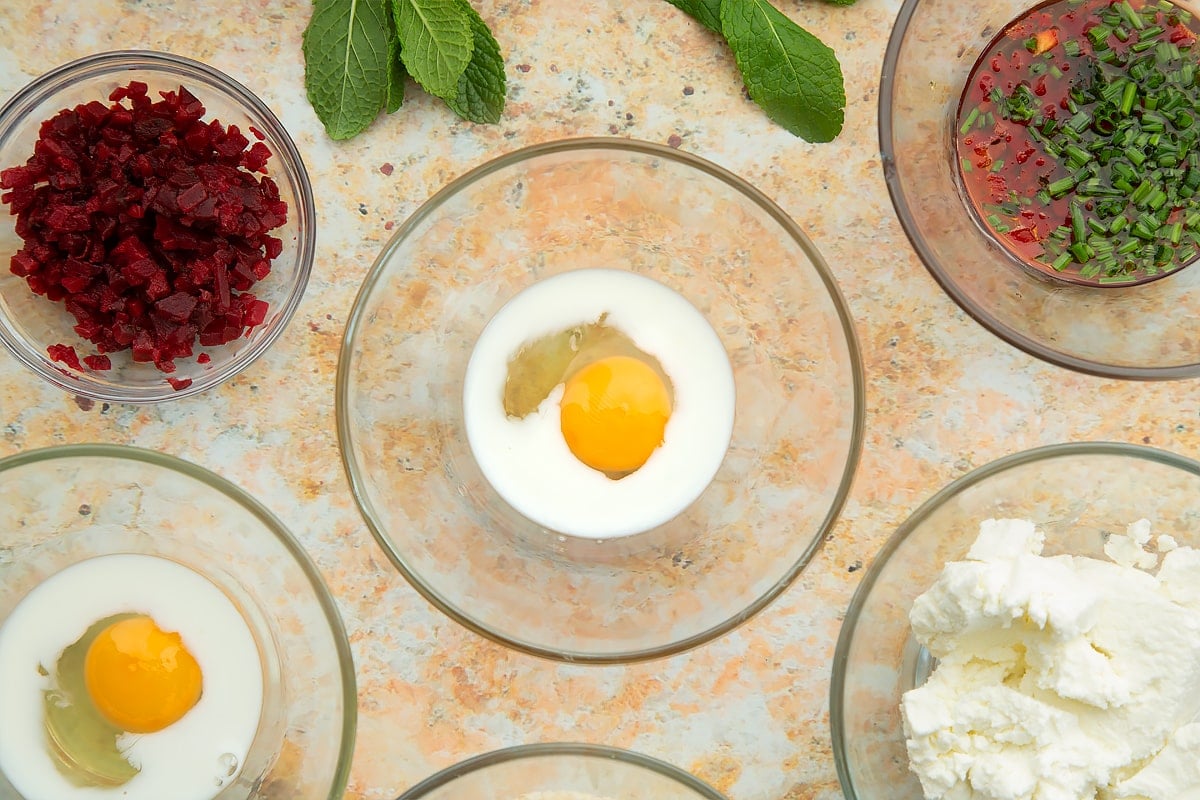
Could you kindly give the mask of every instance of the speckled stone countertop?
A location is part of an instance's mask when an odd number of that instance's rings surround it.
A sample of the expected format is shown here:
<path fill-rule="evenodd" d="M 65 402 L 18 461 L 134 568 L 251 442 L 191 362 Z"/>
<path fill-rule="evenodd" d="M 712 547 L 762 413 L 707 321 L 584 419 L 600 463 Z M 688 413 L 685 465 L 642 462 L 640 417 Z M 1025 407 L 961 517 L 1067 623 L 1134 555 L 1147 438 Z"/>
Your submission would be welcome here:
<path fill-rule="evenodd" d="M 1200 399 L 1194 382 L 1126 383 L 1078 375 L 1035 361 L 986 332 L 946 298 L 919 262 L 894 216 L 880 167 L 876 127 L 879 69 L 899 0 L 861 0 L 850 9 L 807 0 L 777 0 L 775 5 L 835 47 L 847 77 L 846 129 L 833 144 L 809 145 L 778 128 L 745 95 L 726 46 L 663 0 L 474 0 L 506 53 L 511 101 L 501 124 L 481 127 L 461 122 L 445 107 L 413 90 L 405 108 L 347 144 L 329 141 L 304 98 L 300 37 L 310 12 L 306 1 L 47 0 L 39 3 L 0 2 L 0 101 L 50 67 L 96 51 L 135 47 L 167 50 L 207 62 L 241 80 L 277 112 L 295 139 L 313 179 L 320 225 L 317 260 L 307 296 L 289 327 L 265 357 L 235 379 L 207 394 L 149 408 L 79 402 L 35 378 L 7 354 L 0 355 L 0 456 L 58 443 L 104 441 L 154 448 L 197 462 L 243 486 L 280 516 L 308 549 L 338 600 L 358 666 L 359 728 L 348 798 L 389 799 L 433 772 L 468 756 L 517 743 L 563 740 L 609 743 L 663 758 L 707 780 L 736 800 L 831 800 L 840 797 L 827 722 L 830 664 L 842 617 L 865 568 L 894 528 L 935 490 L 974 467 L 1020 449 L 1076 438 L 1149 443 L 1193 457 L 1200 455 Z M 342 331 L 361 280 L 393 228 L 447 181 L 491 157 L 531 143 L 578 135 L 617 135 L 670 144 L 712 160 L 754 183 L 799 222 L 829 262 L 856 319 L 867 375 L 866 441 L 852 493 L 834 532 L 793 587 L 763 612 L 724 638 L 674 658 L 627 667 L 580 667 L 537 660 L 484 640 L 440 615 L 406 584 L 375 544 L 353 503 L 338 455 L 334 416 L 334 378 Z M 402 617 L 411 628 L 401 637 L 392 620 Z"/>

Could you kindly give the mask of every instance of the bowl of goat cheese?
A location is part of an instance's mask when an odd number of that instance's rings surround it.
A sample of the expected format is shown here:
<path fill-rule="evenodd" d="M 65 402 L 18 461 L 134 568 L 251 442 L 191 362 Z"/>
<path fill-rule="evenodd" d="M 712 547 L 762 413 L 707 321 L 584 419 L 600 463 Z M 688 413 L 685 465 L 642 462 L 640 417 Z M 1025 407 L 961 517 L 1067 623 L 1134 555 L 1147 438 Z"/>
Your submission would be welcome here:
<path fill-rule="evenodd" d="M 834 658 L 830 708 L 834 756 L 846 800 L 1170 800 L 1200 796 L 1200 463 L 1154 448 L 1114 443 L 1055 444 L 1007 456 L 966 474 L 930 498 L 893 534 L 864 576 L 847 613 Z"/>

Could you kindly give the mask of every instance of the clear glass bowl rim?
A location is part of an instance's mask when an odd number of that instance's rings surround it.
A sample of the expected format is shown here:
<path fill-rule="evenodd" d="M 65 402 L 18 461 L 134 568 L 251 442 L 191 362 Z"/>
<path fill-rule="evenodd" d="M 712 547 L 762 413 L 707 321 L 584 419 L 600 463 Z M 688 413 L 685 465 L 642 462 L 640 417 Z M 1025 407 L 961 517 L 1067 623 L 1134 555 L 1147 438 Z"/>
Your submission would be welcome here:
<path fill-rule="evenodd" d="M 557 661 L 602 665 L 631 663 L 667 657 L 699 646 L 730 632 L 762 610 L 791 586 L 831 531 L 845 505 L 861 457 L 865 421 L 865 376 L 859 342 L 848 306 L 828 264 L 797 223 L 768 196 L 732 172 L 698 156 L 660 144 L 620 137 L 576 137 L 529 145 L 494 158 L 466 172 L 435 193 L 398 227 L 371 267 L 360 288 L 345 327 L 337 369 L 335 406 L 340 454 L 354 500 L 371 533 L 394 566 L 427 601 L 456 622 L 479 635 L 520 652 Z M 799 245 L 822 281 L 837 312 L 846 343 L 853 380 L 854 414 L 846 463 L 838 491 L 812 543 L 786 574 L 749 606 L 720 623 L 677 642 L 636 651 L 598 655 L 536 647 L 509 638 L 471 619 L 425 584 L 418 573 L 410 569 L 368 510 L 362 476 L 352 454 L 348 405 L 350 385 L 349 367 L 352 345 L 358 334 L 365 302 L 382 279 L 385 266 L 398 244 L 442 205 L 475 181 L 524 161 L 551 154 L 590 150 L 606 150 L 653 156 L 690 166 L 733 188 L 766 213 Z"/>
<path fill-rule="evenodd" d="M 858 618 L 875 583 L 890 557 L 922 522 L 948 500 L 995 475 L 1019 466 L 1065 456 L 1113 455 L 1150 461 L 1184 470 L 1200 477 L 1200 462 L 1159 448 L 1123 442 L 1096 441 L 1092 442 L 1067 442 L 1040 446 L 1004 456 L 972 470 L 949 483 L 924 502 L 904 520 L 878 551 L 855 591 L 844 617 L 832 661 L 829 706 L 832 747 L 839 783 L 847 800 L 860 800 L 854 788 L 846 757 L 844 722 L 845 669 Z"/>
<path fill-rule="evenodd" d="M 100 401 L 149 404 L 178 399 L 206 391 L 236 375 L 258 359 L 277 339 L 287 327 L 304 296 L 315 258 L 316 238 L 316 214 L 311 182 L 300 153 L 289 133 L 271 109 L 242 83 L 214 67 L 186 57 L 163 51 L 132 49 L 98 52 L 60 65 L 36 77 L 15 92 L 0 108 L 0 133 L 25 121 L 32 109 L 79 78 L 133 69 L 151 70 L 164 69 L 201 75 L 220 85 L 241 104 L 260 117 L 268 135 L 277 144 L 272 153 L 285 171 L 296 175 L 298 208 L 288 210 L 297 216 L 298 235 L 297 250 L 297 275 L 278 319 L 264 337 L 206 380 L 196 380 L 189 386 L 176 391 L 167 386 L 155 394 L 131 395 L 96 384 L 84 377 L 73 375 L 68 379 L 22 339 L 10 337 L 9 332 L 0 326 L 0 340 L 16 359 L 52 385 L 76 395 Z"/>
<path fill-rule="evenodd" d="M 697 777 L 669 763 L 650 756 L 606 745 L 564 742 L 560 743 L 538 743 L 513 746 L 473 756 L 446 768 L 421 781 L 400 795 L 396 800 L 420 800 L 432 792 L 468 774 L 493 765 L 529 758 L 561 756 L 580 756 L 618 761 L 650 770 L 685 786 L 707 800 L 728 800 L 725 796 Z"/>
<path fill-rule="evenodd" d="M 342 731 L 337 767 L 331 778 L 329 800 L 342 800 L 347 787 L 356 737 L 357 715 L 357 688 L 355 668 L 345 627 L 335 602 L 314 563 L 300 544 L 278 518 L 262 504 L 238 486 L 203 467 L 168 454 L 127 445 L 86 443 L 51 446 L 27 451 L 0 458 L 0 474 L 9 470 L 42 462 L 80 458 L 108 458 L 139 462 L 178 473 L 216 490 L 242 507 L 256 518 L 278 539 L 304 573 L 323 612 L 335 642 L 342 681 L 343 708 Z"/>
<path fill-rule="evenodd" d="M 941 268 L 937 260 L 920 235 L 898 175 L 893 144 L 892 97 L 897 67 L 906 34 L 921 0 L 905 0 L 899 12 L 886 48 L 882 66 L 878 107 L 878 133 L 881 156 L 881 164 L 889 194 L 905 235 L 928 271 L 949 297 L 966 313 L 987 330 L 1009 344 L 1038 359 L 1075 371 L 1100 377 L 1149 381 L 1192 378 L 1200 375 L 1200 363 L 1156 367 L 1124 366 L 1119 367 L 1057 351 L 1016 329 L 1002 323 L 972 301 Z"/>

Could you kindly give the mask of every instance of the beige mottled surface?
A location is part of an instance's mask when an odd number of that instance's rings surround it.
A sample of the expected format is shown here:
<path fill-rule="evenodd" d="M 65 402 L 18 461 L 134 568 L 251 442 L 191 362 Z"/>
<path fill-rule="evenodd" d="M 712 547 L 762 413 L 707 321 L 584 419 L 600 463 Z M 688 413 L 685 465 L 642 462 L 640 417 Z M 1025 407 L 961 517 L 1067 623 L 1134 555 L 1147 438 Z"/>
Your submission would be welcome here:
<path fill-rule="evenodd" d="M 312 174 L 320 221 L 318 258 L 307 298 L 288 330 L 264 358 L 236 379 L 206 395 L 151 408 L 81 404 L 35 379 L 7 355 L 0 356 L 0 456 L 62 442 L 127 442 L 183 456 L 241 484 L 280 516 L 306 546 L 332 587 L 350 631 L 360 690 L 358 743 L 348 797 L 386 799 L 463 757 L 511 744 L 566 739 L 610 743 L 664 758 L 701 776 L 737 800 L 833 800 L 840 796 L 829 744 L 827 697 L 831 657 L 844 610 L 865 567 L 894 527 L 939 486 L 1000 455 L 1051 441 L 1100 438 L 1152 444 L 1192 456 L 1200 454 L 1195 383 L 1133 384 L 1080 376 L 1034 361 L 985 332 L 946 299 L 914 255 L 893 214 L 880 169 L 875 125 L 879 69 L 898 0 L 861 0 L 852 9 L 799 0 L 776 0 L 779 7 L 836 47 L 847 75 L 847 125 L 835 144 L 807 145 L 770 123 L 743 95 L 729 53 L 716 39 L 662 0 L 475 0 L 508 57 L 511 102 L 501 125 L 474 127 L 414 91 L 407 107 L 347 144 L 328 141 L 304 100 L 299 45 L 310 7 L 295 0 L 172 3 L 167 0 L 53 0 L 35 4 L 0 2 L 0 100 L 49 67 L 98 50 L 135 47 L 163 48 L 207 62 L 243 81 L 276 110 L 295 138 Z M 434 611 L 397 575 L 369 535 L 351 499 L 338 457 L 333 414 L 333 382 L 342 329 L 360 281 L 392 228 L 449 179 L 495 155 L 535 141 L 608 133 L 673 144 L 719 163 L 756 184 L 802 225 L 831 264 L 856 318 L 867 372 L 867 436 L 861 467 L 843 517 L 806 572 L 780 600 L 732 634 L 688 654 L 633 667 L 591 668 L 559 665 L 516 654 L 471 634 Z"/>

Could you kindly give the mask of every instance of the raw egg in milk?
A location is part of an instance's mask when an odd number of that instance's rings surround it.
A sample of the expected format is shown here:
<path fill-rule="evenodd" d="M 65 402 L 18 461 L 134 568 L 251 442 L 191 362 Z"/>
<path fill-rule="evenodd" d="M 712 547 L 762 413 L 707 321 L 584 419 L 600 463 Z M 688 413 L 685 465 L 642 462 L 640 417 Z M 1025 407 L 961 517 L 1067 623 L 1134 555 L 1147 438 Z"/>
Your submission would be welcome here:
<path fill-rule="evenodd" d="M 132 553 L 90 558 L 58 572 L 27 593 L 0 627 L 0 704 L 5 722 L 0 728 L 0 771 L 26 800 L 210 800 L 238 776 L 257 731 L 263 703 L 263 672 L 256 642 L 236 606 L 219 588 L 191 569 L 167 559 Z"/>
<path fill-rule="evenodd" d="M 673 519 L 704 491 L 722 463 L 732 434 L 735 397 L 733 373 L 724 346 L 703 315 L 678 293 L 651 279 L 618 269 L 580 269 L 542 280 L 516 295 L 490 320 L 477 341 L 467 367 L 463 396 L 464 424 L 470 448 L 486 479 L 503 499 L 527 518 L 555 532 L 599 540 L 643 532 Z"/>

